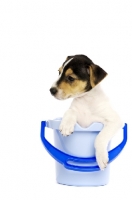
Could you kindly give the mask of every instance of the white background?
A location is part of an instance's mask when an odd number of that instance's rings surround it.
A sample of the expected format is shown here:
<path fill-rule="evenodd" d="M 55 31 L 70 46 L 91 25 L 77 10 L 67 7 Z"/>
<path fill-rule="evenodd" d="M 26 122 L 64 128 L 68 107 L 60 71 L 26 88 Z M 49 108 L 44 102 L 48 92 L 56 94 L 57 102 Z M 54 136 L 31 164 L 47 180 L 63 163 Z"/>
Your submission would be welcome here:
<path fill-rule="evenodd" d="M 131 158 L 132 146 L 130 142 L 132 138 L 131 134 L 132 130 L 131 125 L 132 100 L 131 91 L 132 77 L 131 79 L 132 65 L 132 38 L 131 40 L 132 32 L 132 5 L 131 0 L 116 0 L 111 1 L 105 0 L 94 0 L 88 1 L 69 0 L 65 1 L 55 0 L 26 0 L 20 1 L 16 0 L 1 0 L 0 3 L 0 200 L 22 200 L 33 200 L 52 199 L 56 200 L 69 199 L 103 199 L 128 199 L 132 199 L 131 189 L 132 171 L 131 164 L 132 160 Z M 62 116 L 65 111 L 68 107 L 71 100 L 65 101 L 58 101 L 51 96 L 49 92 L 49 88 L 58 75 L 57 71 L 68 55 L 73 55 L 75 54 L 85 54 L 107 71 L 109 75 L 103 83 L 106 92 L 109 93 L 111 98 L 123 119 L 129 126 L 129 140 L 126 147 L 122 153 L 111 165 L 111 177 L 109 185 L 104 187 L 92 188 L 82 188 L 63 186 L 56 184 L 55 180 L 54 161 L 45 150 L 40 140 L 40 121 Z M 51 139 L 53 135 L 51 131 L 50 135 Z"/>

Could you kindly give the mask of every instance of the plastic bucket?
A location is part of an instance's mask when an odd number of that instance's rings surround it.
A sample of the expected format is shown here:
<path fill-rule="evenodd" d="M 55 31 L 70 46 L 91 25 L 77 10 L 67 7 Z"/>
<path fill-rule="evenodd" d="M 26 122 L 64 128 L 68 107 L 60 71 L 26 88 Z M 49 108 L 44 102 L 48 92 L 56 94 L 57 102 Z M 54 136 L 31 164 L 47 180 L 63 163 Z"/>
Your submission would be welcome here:
<path fill-rule="evenodd" d="M 62 119 L 54 119 L 56 120 L 42 121 L 41 124 L 41 139 L 46 149 L 50 154 L 56 161 L 56 177 L 57 183 L 66 185 L 79 186 L 100 186 L 108 184 L 109 180 L 110 170 L 110 165 L 108 164 L 107 169 L 106 167 L 102 172 L 99 168 L 96 162 L 94 144 L 95 139 L 97 135 L 103 128 L 103 124 L 99 123 L 94 123 L 87 128 L 83 128 L 76 124 L 74 128 L 74 133 L 67 137 L 62 136 L 59 130 L 59 126 Z M 118 146 L 113 149 L 109 151 L 110 145 L 108 145 L 109 157 L 109 163 L 111 162 L 117 157 L 124 147 L 126 143 L 127 139 L 127 124 L 124 125 L 123 132 L 123 140 Z M 45 137 L 45 127 L 52 128 L 54 132 L 55 147 L 48 142 Z"/>

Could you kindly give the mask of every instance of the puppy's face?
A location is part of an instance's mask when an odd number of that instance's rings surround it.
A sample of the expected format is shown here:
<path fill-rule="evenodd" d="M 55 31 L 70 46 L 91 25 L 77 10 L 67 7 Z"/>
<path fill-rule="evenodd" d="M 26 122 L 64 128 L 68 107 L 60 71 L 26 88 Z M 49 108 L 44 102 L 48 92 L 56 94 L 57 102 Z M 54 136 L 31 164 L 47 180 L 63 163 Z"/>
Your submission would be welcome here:
<path fill-rule="evenodd" d="M 56 98 L 61 100 L 66 99 L 72 97 L 77 97 L 84 93 L 89 91 L 99 83 L 107 74 L 103 69 L 93 63 L 87 56 L 81 55 L 76 55 L 74 56 L 68 56 L 62 66 L 62 67 L 59 68 L 59 75 L 58 80 L 54 83 L 50 89 L 51 94 Z"/>

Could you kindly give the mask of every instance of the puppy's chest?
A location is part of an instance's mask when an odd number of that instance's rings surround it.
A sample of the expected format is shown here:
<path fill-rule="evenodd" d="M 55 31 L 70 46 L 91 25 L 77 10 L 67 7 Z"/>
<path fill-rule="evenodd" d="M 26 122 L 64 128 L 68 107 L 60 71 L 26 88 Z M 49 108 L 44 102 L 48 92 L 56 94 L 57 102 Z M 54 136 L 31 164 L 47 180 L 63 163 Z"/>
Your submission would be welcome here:
<path fill-rule="evenodd" d="M 85 106 L 86 105 L 82 105 L 78 108 L 77 113 L 77 122 L 81 125 L 79 126 L 85 127 L 89 126 L 92 123 L 96 121 L 100 122 L 101 121 L 104 119 L 103 112 L 101 112 L 101 108 L 100 108 L 97 106 L 94 107 L 89 105 Z"/>
<path fill-rule="evenodd" d="M 95 121 L 102 121 L 102 118 L 103 120 L 105 114 L 104 111 L 106 106 L 104 100 L 103 102 L 95 99 L 94 98 L 86 99 L 81 99 L 83 98 L 79 99 L 75 101 L 73 101 L 72 106 L 73 107 L 75 106 L 76 107 L 77 115 L 77 120 L 79 124 L 83 127 L 86 127 Z"/>
<path fill-rule="evenodd" d="M 85 102 L 86 101 L 82 102 L 84 101 L 80 102 L 78 102 L 77 107 L 78 110 L 80 114 L 84 115 L 82 116 L 87 116 L 92 114 L 96 114 L 100 112 L 101 108 L 101 105 L 100 105 L 93 101 L 89 101 Z"/>

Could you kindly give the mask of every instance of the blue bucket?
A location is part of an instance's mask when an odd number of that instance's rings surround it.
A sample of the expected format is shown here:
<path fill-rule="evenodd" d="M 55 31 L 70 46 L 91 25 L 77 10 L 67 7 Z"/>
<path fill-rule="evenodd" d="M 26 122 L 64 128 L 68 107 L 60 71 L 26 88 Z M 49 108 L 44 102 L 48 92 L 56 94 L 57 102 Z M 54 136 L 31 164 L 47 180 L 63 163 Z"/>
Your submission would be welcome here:
<path fill-rule="evenodd" d="M 94 123 L 88 127 L 84 128 L 80 127 L 76 122 L 74 129 L 74 133 L 67 137 L 62 136 L 59 131 L 59 127 L 61 120 L 60 118 L 55 120 L 43 121 L 41 123 L 41 139 L 46 149 L 49 153 L 56 161 L 56 177 L 57 183 L 66 185 L 79 186 L 100 186 L 108 184 L 109 180 L 110 168 L 109 164 L 102 172 L 96 162 L 94 144 L 95 139 L 97 135 L 103 128 L 103 124 L 99 123 Z M 123 149 L 127 141 L 127 124 L 124 125 L 123 132 L 123 140 L 118 146 L 113 149 L 109 151 L 110 147 L 110 143 L 108 146 L 109 162 L 110 164 L 120 153 Z M 45 127 L 52 128 L 54 132 L 55 147 L 48 142 L 45 137 Z"/>

